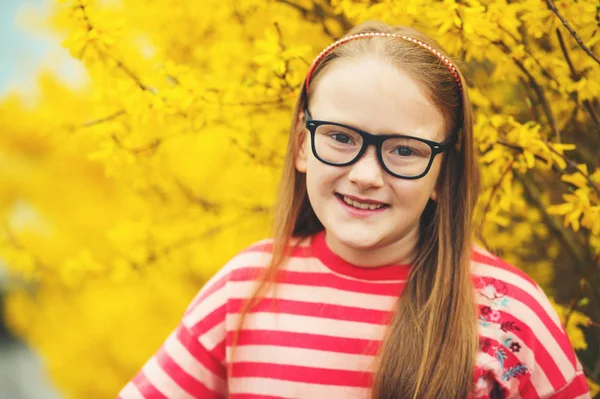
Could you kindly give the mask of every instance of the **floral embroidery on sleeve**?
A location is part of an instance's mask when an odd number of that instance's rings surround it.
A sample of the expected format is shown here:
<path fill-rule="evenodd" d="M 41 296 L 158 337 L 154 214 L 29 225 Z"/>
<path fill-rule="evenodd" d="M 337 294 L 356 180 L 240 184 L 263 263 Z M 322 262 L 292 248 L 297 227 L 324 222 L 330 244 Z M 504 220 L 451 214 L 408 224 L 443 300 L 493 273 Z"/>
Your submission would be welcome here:
<path fill-rule="evenodd" d="M 517 377 L 525 376 L 531 372 L 530 368 L 522 362 L 520 353 L 523 349 L 523 343 L 516 334 L 522 331 L 519 322 L 505 319 L 502 315 L 510 314 L 510 305 L 511 299 L 507 295 L 507 289 L 506 284 L 493 278 L 481 277 L 476 279 L 477 293 L 480 297 L 479 315 L 478 320 L 480 327 L 480 351 L 483 355 L 478 357 L 478 367 L 490 371 L 496 381 L 506 390 L 510 393 L 516 392 L 519 384 Z M 478 371 L 479 375 L 485 375 L 482 371 Z"/>

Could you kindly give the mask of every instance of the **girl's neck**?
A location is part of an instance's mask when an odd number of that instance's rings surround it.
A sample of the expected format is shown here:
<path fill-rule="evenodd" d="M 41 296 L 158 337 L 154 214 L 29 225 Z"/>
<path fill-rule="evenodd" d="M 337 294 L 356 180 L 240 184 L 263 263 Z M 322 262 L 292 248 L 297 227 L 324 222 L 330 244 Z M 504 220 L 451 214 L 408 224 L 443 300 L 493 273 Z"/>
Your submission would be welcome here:
<path fill-rule="evenodd" d="M 369 248 L 356 248 L 350 247 L 341 242 L 335 237 L 331 233 L 325 232 L 325 241 L 330 250 L 345 261 L 354 265 L 367 268 L 371 268 L 389 265 L 407 265 L 413 263 L 416 253 L 416 249 L 418 238 L 418 228 L 410 231 L 402 238 L 389 244 L 384 243 L 380 246 Z"/>

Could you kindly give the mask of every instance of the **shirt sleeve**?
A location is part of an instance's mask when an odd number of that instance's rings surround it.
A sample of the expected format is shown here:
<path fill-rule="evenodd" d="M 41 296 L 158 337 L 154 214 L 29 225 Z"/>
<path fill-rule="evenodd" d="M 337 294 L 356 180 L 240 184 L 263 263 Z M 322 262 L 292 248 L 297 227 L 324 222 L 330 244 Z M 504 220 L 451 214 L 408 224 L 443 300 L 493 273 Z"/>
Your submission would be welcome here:
<path fill-rule="evenodd" d="M 146 363 L 132 380 L 128 382 L 118 395 L 118 399 L 191 399 L 195 398 L 220 399 L 225 397 L 226 387 L 225 345 L 226 285 L 227 276 L 215 275 L 203 288 L 188 307 L 180 323 L 168 337 L 159 349 Z"/>
<path fill-rule="evenodd" d="M 540 399 L 590 399 L 589 389 L 580 363 L 557 314 L 542 289 L 522 271 L 504 262 L 496 257 L 479 257 L 478 261 L 476 282 L 479 311 L 480 348 L 477 366 L 483 376 L 488 375 L 501 390 L 504 398 Z"/>
<path fill-rule="evenodd" d="M 524 378 L 524 383 L 520 385 L 520 394 L 523 399 L 535 398 L 554 399 L 591 399 L 588 385 L 580 362 L 573 349 L 565 330 L 547 297 L 540 287 L 536 285 L 541 309 L 547 312 L 546 319 L 547 324 L 552 320 L 556 324 L 545 327 L 549 331 L 548 338 L 552 339 L 544 349 L 538 346 L 545 344 L 538 335 L 537 343 L 533 337 L 522 337 L 527 341 L 538 347 L 538 352 L 548 352 L 549 358 L 544 362 L 541 355 L 537 356 L 537 361 L 532 368 L 529 378 Z M 547 380 L 550 382 L 542 389 L 536 389 L 536 382 Z M 539 316 L 544 319 L 544 314 Z M 530 332 L 536 334 L 535 330 Z"/>

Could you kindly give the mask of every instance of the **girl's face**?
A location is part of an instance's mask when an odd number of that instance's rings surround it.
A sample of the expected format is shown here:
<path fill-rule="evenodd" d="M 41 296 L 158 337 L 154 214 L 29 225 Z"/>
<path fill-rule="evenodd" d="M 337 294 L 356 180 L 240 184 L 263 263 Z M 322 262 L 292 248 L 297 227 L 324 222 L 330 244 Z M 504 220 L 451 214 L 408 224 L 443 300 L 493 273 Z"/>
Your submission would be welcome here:
<path fill-rule="evenodd" d="M 326 229 L 326 240 L 332 250 L 347 261 L 364 266 L 374 266 L 396 263 L 408 263 L 412 261 L 419 231 L 419 219 L 429 199 L 436 199 L 436 184 L 443 155 L 436 156 L 428 174 L 417 180 L 401 179 L 388 174 L 379 163 L 375 147 L 371 145 L 356 163 L 343 167 L 327 165 L 318 160 L 312 152 L 310 142 L 311 136 L 300 120 L 298 128 L 304 129 L 304 139 L 296 159 L 296 170 L 306 174 L 308 196 L 315 213 Z M 375 135 L 392 134 L 403 134 L 440 142 L 446 139 L 444 118 L 440 111 L 425 97 L 417 83 L 395 67 L 380 60 L 379 59 L 341 60 L 335 62 L 324 72 L 310 89 L 314 93 L 308 108 L 313 119 L 340 123 L 364 130 Z M 351 198 L 360 202 L 378 202 L 387 205 L 377 210 L 358 210 L 344 201 L 344 196 L 347 201 Z"/>

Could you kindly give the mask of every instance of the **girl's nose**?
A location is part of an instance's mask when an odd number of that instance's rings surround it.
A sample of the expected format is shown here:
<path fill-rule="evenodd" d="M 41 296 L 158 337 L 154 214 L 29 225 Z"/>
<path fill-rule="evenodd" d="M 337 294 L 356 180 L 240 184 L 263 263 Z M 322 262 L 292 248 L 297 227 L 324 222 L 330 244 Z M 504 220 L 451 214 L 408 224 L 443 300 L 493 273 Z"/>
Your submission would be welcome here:
<path fill-rule="evenodd" d="M 375 146 L 370 146 L 365 152 L 360 159 L 350 166 L 350 171 L 348 177 L 350 181 L 358 185 L 362 189 L 366 189 L 376 187 L 381 187 L 383 184 L 383 175 L 385 172 L 382 168 L 377 157 Z"/>

